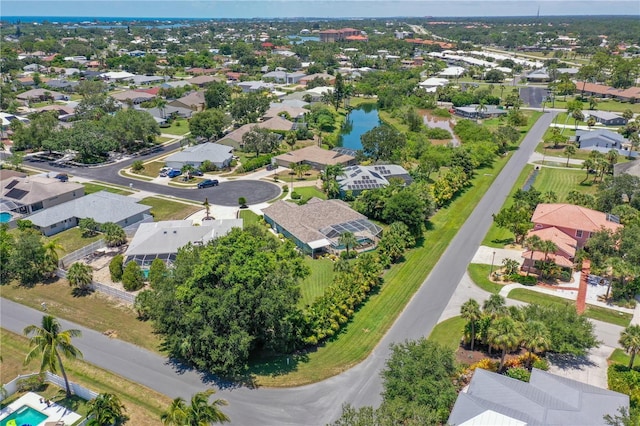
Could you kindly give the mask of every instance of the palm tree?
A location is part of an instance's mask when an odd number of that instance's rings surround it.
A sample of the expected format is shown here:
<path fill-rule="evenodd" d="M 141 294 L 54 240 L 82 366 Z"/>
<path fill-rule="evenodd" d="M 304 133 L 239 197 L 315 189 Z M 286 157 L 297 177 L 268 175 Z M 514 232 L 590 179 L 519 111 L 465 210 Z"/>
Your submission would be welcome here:
<path fill-rule="evenodd" d="M 126 409 L 117 395 L 109 393 L 103 393 L 87 403 L 88 409 L 87 415 L 89 418 L 88 426 L 93 426 L 118 425 L 123 424 L 127 418 L 124 412 Z"/>
<path fill-rule="evenodd" d="M 181 169 L 181 172 L 186 175 L 186 179 L 189 180 L 191 179 L 191 173 L 196 170 L 195 169 L 193 165 L 189 164 L 185 164 Z"/>
<path fill-rule="evenodd" d="M 571 157 L 575 155 L 577 151 L 575 146 L 571 144 L 567 144 L 569 145 L 566 145 L 564 150 L 564 154 L 567 158 L 566 168 L 567 167 L 569 167 L 569 162 Z"/>
<path fill-rule="evenodd" d="M 70 359 L 82 358 L 82 354 L 71 342 L 72 337 L 81 337 L 81 331 L 74 329 L 66 330 L 62 331 L 60 324 L 53 316 L 45 315 L 42 319 L 41 327 L 34 325 L 29 325 L 24 329 L 24 333 L 27 337 L 31 336 L 29 341 L 31 348 L 24 361 L 25 365 L 29 364 L 34 358 L 41 356 L 41 361 L 40 372 L 48 370 L 55 374 L 59 366 L 65 382 L 67 399 L 71 396 L 71 391 L 66 373 L 63 366 L 61 354 Z"/>
<path fill-rule="evenodd" d="M 608 163 L 608 168 L 609 170 L 613 170 L 614 165 L 618 162 L 619 154 L 615 149 L 610 149 L 606 155 L 606 159 Z"/>
<path fill-rule="evenodd" d="M 492 294 L 488 299 L 484 301 L 483 306 L 483 313 L 487 314 L 493 318 L 497 317 L 505 312 L 505 299 L 501 295 L 497 294 Z"/>
<path fill-rule="evenodd" d="M 528 264 L 527 272 L 526 276 L 529 276 L 533 262 L 533 258 L 535 250 L 536 252 L 540 248 L 542 241 L 540 237 L 536 235 L 532 235 L 527 237 L 524 242 L 524 246 L 531 252 L 530 261 L 529 266 Z"/>
<path fill-rule="evenodd" d="M 487 111 L 486 102 L 484 99 L 481 99 L 475 109 L 475 110 L 477 114 L 477 119 L 480 119 L 482 115 L 483 112 Z"/>
<path fill-rule="evenodd" d="M 208 398 L 216 392 L 212 389 L 207 391 L 197 393 L 192 396 L 190 405 L 186 405 L 185 401 L 181 398 L 174 399 L 169 409 L 161 415 L 161 420 L 164 425 L 181 426 L 204 426 L 213 423 L 224 423 L 231 420 L 217 407 L 227 405 L 227 401 L 222 399 L 217 399 L 210 403 Z"/>
<path fill-rule="evenodd" d="M 586 124 L 587 124 L 589 131 L 591 130 L 594 125 L 595 127 L 596 121 L 596 119 L 592 116 L 590 116 L 587 120 Z"/>
<path fill-rule="evenodd" d="M 575 130 L 577 130 L 578 124 L 579 121 L 583 121 L 585 117 L 581 109 L 574 109 L 572 113 L 572 118 L 576 121 L 574 122 L 575 126 Z"/>
<path fill-rule="evenodd" d="M 93 271 L 90 266 L 80 262 L 76 262 L 71 265 L 68 271 L 67 276 L 68 281 L 71 286 L 76 288 L 79 293 L 84 294 L 89 290 L 93 279 L 92 273 Z"/>
<path fill-rule="evenodd" d="M 205 218 L 206 220 L 215 219 L 211 216 L 210 215 L 210 203 L 208 202 L 208 198 L 205 198 L 205 200 L 203 203 L 203 205 L 205 209 L 206 214 Z"/>
<path fill-rule="evenodd" d="M 632 158 L 632 154 L 634 150 L 637 151 L 638 147 L 640 144 L 640 135 L 638 132 L 634 132 L 629 135 L 628 139 L 630 143 L 631 146 L 629 150 L 628 159 Z"/>
<path fill-rule="evenodd" d="M 630 353 L 630 361 L 628 367 L 630 370 L 633 366 L 636 354 L 640 349 L 640 325 L 630 325 L 623 330 L 620 337 L 619 342 L 622 345 L 626 352 Z"/>
<path fill-rule="evenodd" d="M 551 344 L 549 331 L 543 322 L 539 321 L 531 321 L 525 323 L 522 332 L 522 344 L 529 352 L 527 367 L 530 367 L 532 355 L 534 353 L 542 353 L 549 349 Z"/>
<path fill-rule="evenodd" d="M 347 231 L 340 234 L 339 240 L 339 244 L 345 247 L 346 248 L 347 258 L 350 258 L 350 249 L 356 246 L 357 245 L 357 241 L 356 236 L 351 232 Z"/>
<path fill-rule="evenodd" d="M 627 121 L 632 119 L 634 114 L 632 110 L 630 109 L 625 109 L 622 114 L 622 117 L 626 119 Z"/>
<path fill-rule="evenodd" d="M 518 323 L 509 317 L 501 317 L 494 320 L 489 327 L 488 332 L 488 339 L 490 344 L 501 349 L 502 353 L 500 363 L 499 370 L 503 369 L 506 353 L 517 348 L 521 341 L 521 329 Z"/>
<path fill-rule="evenodd" d="M 480 319 L 482 314 L 479 305 L 477 301 L 473 299 L 469 299 L 468 301 L 464 303 L 461 307 L 461 316 L 470 323 L 471 333 L 471 343 L 470 348 L 472 352 L 474 350 L 475 336 L 475 323 Z"/>
<path fill-rule="evenodd" d="M 550 190 L 542 194 L 541 198 L 544 203 L 553 203 L 557 202 L 558 198 L 557 194 L 554 191 Z"/>
<path fill-rule="evenodd" d="M 158 97 L 156 100 L 156 106 L 160 111 L 162 120 L 163 119 L 165 119 L 165 109 L 167 105 L 167 101 L 165 99 Z"/>
<path fill-rule="evenodd" d="M 596 165 L 595 161 L 590 158 L 588 158 L 582 162 L 582 168 L 586 169 L 586 174 L 585 178 L 581 183 L 585 182 L 588 179 L 590 171 L 593 170 Z"/>
<path fill-rule="evenodd" d="M 57 238 L 52 240 L 47 241 L 43 246 L 45 250 L 45 262 L 52 264 L 57 268 L 59 262 L 59 258 L 58 251 L 64 251 L 63 246 L 58 242 L 59 240 Z"/>

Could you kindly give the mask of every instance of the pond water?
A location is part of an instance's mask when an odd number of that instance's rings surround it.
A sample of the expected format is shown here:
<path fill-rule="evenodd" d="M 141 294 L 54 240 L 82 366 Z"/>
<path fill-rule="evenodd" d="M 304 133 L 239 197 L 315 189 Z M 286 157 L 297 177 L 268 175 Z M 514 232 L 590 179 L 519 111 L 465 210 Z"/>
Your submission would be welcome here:
<path fill-rule="evenodd" d="M 455 120 L 452 118 L 448 118 L 440 117 L 433 115 L 427 111 L 421 111 L 421 115 L 423 115 L 423 121 L 426 126 L 432 128 L 440 128 L 446 130 L 451 133 L 453 139 L 447 140 L 432 140 L 432 142 L 436 144 L 443 143 L 450 143 L 455 146 L 459 146 L 461 142 L 458 138 L 454 133 L 453 128 L 455 125 Z"/>
<path fill-rule="evenodd" d="M 307 41 L 315 41 L 319 42 L 320 40 L 319 36 L 312 36 L 292 35 L 288 35 L 287 37 L 295 44 L 301 44 Z"/>
<path fill-rule="evenodd" d="M 351 111 L 346 118 L 340 133 L 338 140 L 338 146 L 355 150 L 361 150 L 362 146 L 360 137 L 363 134 L 381 124 L 375 104 L 365 104 Z"/>

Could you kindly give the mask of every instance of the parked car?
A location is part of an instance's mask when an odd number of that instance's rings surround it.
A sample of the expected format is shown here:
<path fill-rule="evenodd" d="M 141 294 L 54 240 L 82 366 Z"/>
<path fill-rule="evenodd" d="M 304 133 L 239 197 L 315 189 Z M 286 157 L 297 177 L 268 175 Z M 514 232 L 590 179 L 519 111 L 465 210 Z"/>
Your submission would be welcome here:
<path fill-rule="evenodd" d="M 69 176 L 66 173 L 56 174 L 55 178 L 61 181 L 62 182 L 66 182 L 69 180 Z"/>
<path fill-rule="evenodd" d="M 166 173 L 169 178 L 173 178 L 181 175 L 183 173 L 179 170 L 173 169 Z"/>
<path fill-rule="evenodd" d="M 168 172 L 169 172 L 173 169 L 169 167 L 163 167 L 160 171 L 159 176 L 162 177 L 167 177 Z"/>
<path fill-rule="evenodd" d="M 200 188 L 205 188 L 214 186 L 218 186 L 219 182 L 218 180 L 207 179 L 198 183 L 197 187 Z"/>
<path fill-rule="evenodd" d="M 203 172 L 200 170 L 196 170 L 190 173 L 192 174 L 190 175 L 195 176 L 203 176 Z"/>
<path fill-rule="evenodd" d="M 278 165 L 276 164 L 269 164 L 266 166 L 266 170 L 270 171 L 272 170 L 276 170 L 278 167 Z"/>

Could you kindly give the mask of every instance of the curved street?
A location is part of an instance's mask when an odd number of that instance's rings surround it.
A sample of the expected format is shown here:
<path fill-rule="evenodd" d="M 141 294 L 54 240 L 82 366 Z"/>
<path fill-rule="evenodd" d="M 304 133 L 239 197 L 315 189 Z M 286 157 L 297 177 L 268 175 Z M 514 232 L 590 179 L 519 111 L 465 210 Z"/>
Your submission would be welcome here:
<path fill-rule="evenodd" d="M 84 336 L 75 342 L 83 352 L 87 361 L 147 386 L 171 397 L 180 396 L 186 398 L 208 386 L 216 385 L 220 390 L 217 396 L 229 400 L 229 406 L 223 409 L 236 425 L 324 425 L 340 416 L 342 403 L 350 403 L 357 406 L 378 404 L 380 400 L 381 382 L 379 375 L 389 354 L 389 344 L 429 335 L 462 278 L 468 265 L 492 222 L 492 214 L 499 210 L 516 180 L 556 113 L 548 111 L 539 118 L 471 215 L 462 227 L 430 274 L 385 336 L 366 360 L 344 373 L 315 384 L 291 389 L 252 389 L 245 387 L 229 387 L 189 370 L 185 371 L 169 363 L 165 358 L 127 343 L 111 339 L 98 333 L 62 320 L 63 327 L 81 328 Z M 41 312 L 1 299 L 0 318 L 3 328 L 20 333 L 25 326 L 40 321 Z M 92 178 L 98 180 L 104 179 L 92 174 Z"/>

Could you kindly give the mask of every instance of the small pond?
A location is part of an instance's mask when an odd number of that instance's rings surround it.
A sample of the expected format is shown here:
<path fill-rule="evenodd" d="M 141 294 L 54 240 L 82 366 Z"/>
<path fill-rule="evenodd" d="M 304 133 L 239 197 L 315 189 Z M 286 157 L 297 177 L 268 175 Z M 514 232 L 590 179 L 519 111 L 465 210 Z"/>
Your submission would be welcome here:
<path fill-rule="evenodd" d="M 351 111 L 346 118 L 340 133 L 337 143 L 338 146 L 355 150 L 362 150 L 361 135 L 381 124 L 376 106 L 375 104 L 363 104 L 358 108 Z"/>
<path fill-rule="evenodd" d="M 430 128 L 440 128 L 448 131 L 452 135 L 452 139 L 439 141 L 440 140 L 432 140 L 433 143 L 438 144 L 438 142 L 446 143 L 446 144 L 450 143 L 454 146 L 460 146 L 460 141 L 453 131 L 455 124 L 455 120 L 452 118 L 448 118 L 440 117 L 433 115 L 428 111 L 421 111 L 421 115 L 423 115 L 423 121 L 426 126 Z"/>

